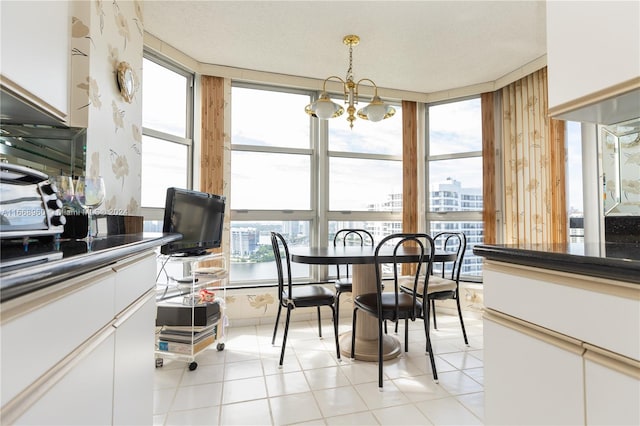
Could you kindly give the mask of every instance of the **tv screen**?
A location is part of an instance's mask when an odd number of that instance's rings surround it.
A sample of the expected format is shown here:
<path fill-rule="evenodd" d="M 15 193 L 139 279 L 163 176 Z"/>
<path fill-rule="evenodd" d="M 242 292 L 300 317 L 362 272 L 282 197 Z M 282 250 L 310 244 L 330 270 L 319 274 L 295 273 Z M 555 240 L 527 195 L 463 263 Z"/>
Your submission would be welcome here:
<path fill-rule="evenodd" d="M 199 255 L 205 253 L 207 249 L 220 247 L 224 222 L 225 200 L 223 196 L 190 190 L 171 187 L 167 189 L 166 201 L 164 214 L 163 233 L 182 233 L 182 239 L 162 246 L 161 253 L 169 255 Z"/>

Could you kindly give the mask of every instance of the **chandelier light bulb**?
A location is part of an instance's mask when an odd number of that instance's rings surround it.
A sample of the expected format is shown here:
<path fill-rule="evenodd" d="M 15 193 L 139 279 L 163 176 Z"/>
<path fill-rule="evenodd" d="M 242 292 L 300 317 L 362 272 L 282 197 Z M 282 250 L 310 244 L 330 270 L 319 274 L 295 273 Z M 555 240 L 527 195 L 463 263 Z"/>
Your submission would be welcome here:
<path fill-rule="evenodd" d="M 326 120 L 332 117 L 335 111 L 334 104 L 328 99 L 324 99 L 320 98 L 316 103 L 315 108 L 315 113 L 318 118 Z"/>

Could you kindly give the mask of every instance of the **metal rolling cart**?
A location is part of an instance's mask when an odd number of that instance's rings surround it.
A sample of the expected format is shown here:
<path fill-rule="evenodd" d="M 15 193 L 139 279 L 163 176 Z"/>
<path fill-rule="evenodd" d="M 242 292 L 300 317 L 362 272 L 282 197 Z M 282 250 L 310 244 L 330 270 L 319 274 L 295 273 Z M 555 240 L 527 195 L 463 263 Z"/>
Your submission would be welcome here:
<path fill-rule="evenodd" d="M 227 257 L 222 253 L 208 253 L 203 255 L 193 256 L 158 255 L 158 274 L 156 280 L 156 302 L 157 306 L 155 347 L 156 359 L 156 367 L 162 367 L 165 357 L 184 359 L 189 363 L 189 370 L 194 371 L 197 367 L 196 356 L 216 342 L 217 351 L 224 350 L 225 330 L 227 323 L 225 312 L 225 301 L 228 272 Z"/>

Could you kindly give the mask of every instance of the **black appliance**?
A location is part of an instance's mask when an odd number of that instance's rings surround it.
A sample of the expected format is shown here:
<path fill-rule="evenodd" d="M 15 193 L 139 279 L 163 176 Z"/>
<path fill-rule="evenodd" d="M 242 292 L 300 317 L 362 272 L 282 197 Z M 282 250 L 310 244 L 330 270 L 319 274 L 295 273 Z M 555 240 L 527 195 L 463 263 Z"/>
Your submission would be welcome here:
<path fill-rule="evenodd" d="M 164 215 L 163 232 L 168 233 L 182 233 L 182 239 L 162 246 L 161 253 L 168 255 L 199 255 L 205 253 L 207 249 L 220 247 L 223 229 L 226 197 L 192 190 L 169 187 L 167 191 Z"/>

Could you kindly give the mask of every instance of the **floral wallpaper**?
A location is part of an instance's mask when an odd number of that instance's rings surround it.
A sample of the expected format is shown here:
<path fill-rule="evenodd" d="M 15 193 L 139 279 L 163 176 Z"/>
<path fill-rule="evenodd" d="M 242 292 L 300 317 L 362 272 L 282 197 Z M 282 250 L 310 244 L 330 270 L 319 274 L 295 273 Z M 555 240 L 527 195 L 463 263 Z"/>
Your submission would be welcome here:
<path fill-rule="evenodd" d="M 87 127 L 86 166 L 85 174 L 91 176 L 103 176 L 107 194 L 103 204 L 96 212 L 107 214 L 140 215 L 141 184 L 142 98 L 140 93 L 142 69 L 143 43 L 143 16 L 142 1 L 120 0 L 71 1 L 71 29 L 72 33 L 71 52 L 71 104 L 70 121 L 72 126 Z M 133 70 L 135 92 L 132 102 L 128 103 L 120 93 L 116 72 L 119 62 L 128 62 Z"/>

